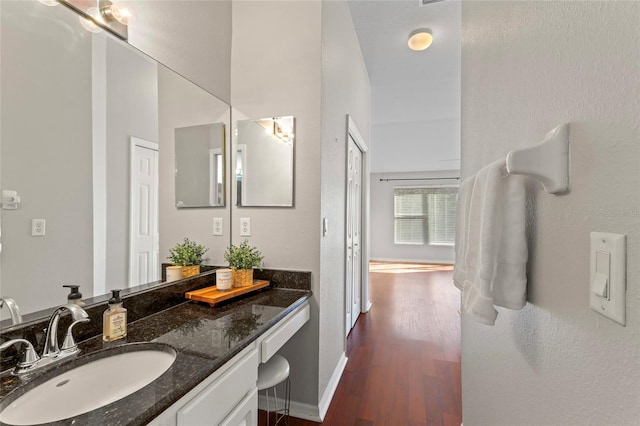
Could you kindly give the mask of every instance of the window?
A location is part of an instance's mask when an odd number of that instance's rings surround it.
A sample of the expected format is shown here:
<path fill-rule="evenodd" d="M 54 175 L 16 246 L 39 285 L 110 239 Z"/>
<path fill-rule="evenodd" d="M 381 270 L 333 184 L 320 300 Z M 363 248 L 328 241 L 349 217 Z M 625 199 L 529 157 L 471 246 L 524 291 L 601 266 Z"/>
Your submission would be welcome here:
<path fill-rule="evenodd" d="M 455 214 L 457 187 L 443 187 L 433 188 L 424 187 L 420 188 L 394 188 L 394 244 L 418 244 L 441 245 L 453 245 L 455 238 Z"/>

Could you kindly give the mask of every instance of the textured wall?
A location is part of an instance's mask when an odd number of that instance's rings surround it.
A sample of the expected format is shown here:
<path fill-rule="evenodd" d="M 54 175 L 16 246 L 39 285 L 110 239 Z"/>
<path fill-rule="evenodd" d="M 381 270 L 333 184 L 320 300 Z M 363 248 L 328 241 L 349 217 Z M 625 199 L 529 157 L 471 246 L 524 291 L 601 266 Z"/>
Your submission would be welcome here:
<path fill-rule="evenodd" d="M 345 256 L 346 150 L 346 115 L 349 114 L 365 142 L 370 143 L 370 94 L 369 81 L 347 4 L 342 1 L 322 1 L 322 127 L 321 216 L 328 219 L 329 233 L 321 239 L 320 312 L 320 357 L 319 388 L 321 401 L 326 392 L 327 385 L 344 351 L 344 332 Z M 315 225 L 316 232 L 320 232 L 322 224 L 318 221 Z M 363 240 L 363 257 L 365 256 L 367 242 Z"/>
<path fill-rule="evenodd" d="M 319 1 L 292 2 L 288 1 L 233 1 L 233 33 L 231 95 L 233 120 L 292 115 L 296 117 L 294 208 L 281 208 L 231 207 L 232 242 L 237 245 L 246 238 L 239 236 L 239 217 L 251 218 L 251 232 L 250 243 L 257 246 L 265 256 L 264 265 L 269 268 L 292 269 L 311 271 L 314 297 L 311 303 L 311 320 L 292 340 L 288 346 L 296 349 L 286 355 L 291 364 L 292 396 L 295 401 L 315 405 L 318 399 L 318 308 L 320 256 L 320 215 L 321 73 L 321 13 Z"/>
<path fill-rule="evenodd" d="M 175 129 L 209 123 L 225 123 L 225 146 L 229 147 L 230 123 L 230 107 L 223 102 L 165 67 L 160 66 L 158 70 L 159 96 L 159 131 L 159 188 L 159 222 L 160 240 L 159 244 L 160 262 L 165 262 L 171 248 L 186 237 L 203 245 L 209 249 L 205 256 L 207 265 L 225 265 L 223 254 L 228 245 L 230 232 L 229 179 L 225 182 L 227 195 L 225 207 L 207 208 L 176 208 L 175 185 Z M 212 236 L 212 217 L 223 217 L 223 236 Z"/>
<path fill-rule="evenodd" d="M 492 160 L 505 156 L 509 150 L 538 143 L 547 131 L 562 122 L 571 122 L 571 191 L 566 195 L 552 197 L 535 184 L 529 188 L 532 204 L 529 213 L 535 229 L 530 242 L 529 303 L 522 311 L 501 310 L 494 328 L 462 318 L 463 419 L 465 426 L 529 424 L 541 425 L 610 424 L 638 424 L 640 417 L 640 278 L 638 265 L 640 229 L 640 2 L 540 2 L 468 1 L 463 4 L 462 94 L 462 174 L 467 177 Z M 627 327 L 623 327 L 588 309 L 589 277 L 589 234 L 592 230 L 627 234 Z"/>
<path fill-rule="evenodd" d="M 230 73 L 232 24 L 231 13 L 232 8 L 231 0 L 177 0 L 163 1 L 123 0 L 122 3 L 129 4 L 135 9 L 136 19 L 129 27 L 129 43 L 226 102 L 230 104 Z"/>

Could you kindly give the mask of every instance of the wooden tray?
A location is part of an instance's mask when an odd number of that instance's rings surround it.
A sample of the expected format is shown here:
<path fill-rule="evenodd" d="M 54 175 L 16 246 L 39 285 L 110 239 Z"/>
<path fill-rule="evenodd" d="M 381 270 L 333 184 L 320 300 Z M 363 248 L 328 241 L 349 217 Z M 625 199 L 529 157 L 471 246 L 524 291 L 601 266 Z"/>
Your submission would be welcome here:
<path fill-rule="evenodd" d="M 253 280 L 253 285 L 244 287 L 234 288 L 228 291 L 220 291 L 214 286 L 209 287 L 185 293 L 185 298 L 207 303 L 211 306 L 214 306 L 218 303 L 268 286 L 270 281 L 262 280 Z"/>

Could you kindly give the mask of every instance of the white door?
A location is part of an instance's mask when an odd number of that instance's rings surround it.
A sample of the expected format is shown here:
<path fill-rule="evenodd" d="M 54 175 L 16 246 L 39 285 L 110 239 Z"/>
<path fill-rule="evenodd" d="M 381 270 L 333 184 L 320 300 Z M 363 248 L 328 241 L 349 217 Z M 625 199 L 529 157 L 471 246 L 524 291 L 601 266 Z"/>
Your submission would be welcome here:
<path fill-rule="evenodd" d="M 356 322 L 360 313 L 361 283 L 362 260 L 361 256 L 362 204 L 362 152 L 353 139 L 349 134 L 347 158 L 347 201 L 346 224 L 346 328 L 346 335 L 352 329 Z"/>
<path fill-rule="evenodd" d="M 129 285 L 133 286 L 159 280 L 159 274 L 158 189 L 158 145 L 132 137 L 131 154 L 131 180 L 130 189 L 131 193 L 130 246 L 130 264 Z"/>
<path fill-rule="evenodd" d="M 223 167 L 223 163 L 222 148 L 209 149 L 210 154 L 209 159 L 209 170 L 210 174 L 209 179 L 210 188 L 209 195 L 209 202 L 210 206 L 220 206 L 224 205 L 223 194 L 224 196 Z"/>

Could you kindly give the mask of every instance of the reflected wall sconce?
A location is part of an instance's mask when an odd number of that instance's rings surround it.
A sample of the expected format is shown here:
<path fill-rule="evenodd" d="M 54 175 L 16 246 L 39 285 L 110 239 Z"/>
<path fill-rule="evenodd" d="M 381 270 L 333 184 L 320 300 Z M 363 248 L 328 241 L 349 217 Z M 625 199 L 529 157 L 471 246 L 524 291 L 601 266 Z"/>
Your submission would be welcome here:
<path fill-rule="evenodd" d="M 412 50 L 417 51 L 421 51 L 426 49 L 432 44 L 433 38 L 431 30 L 427 29 L 417 29 L 412 32 L 409 36 L 408 43 L 408 47 Z"/>
<path fill-rule="evenodd" d="M 91 32 L 99 32 L 103 29 L 126 41 L 128 38 L 128 27 L 134 20 L 135 16 L 133 10 L 118 3 L 115 3 L 109 0 L 94 0 L 90 1 L 84 0 L 58 0 L 59 2 L 68 7 L 80 15 L 80 21 L 83 27 Z M 86 7 L 92 4 L 95 6 Z M 47 2 L 53 0 L 43 0 Z"/>

